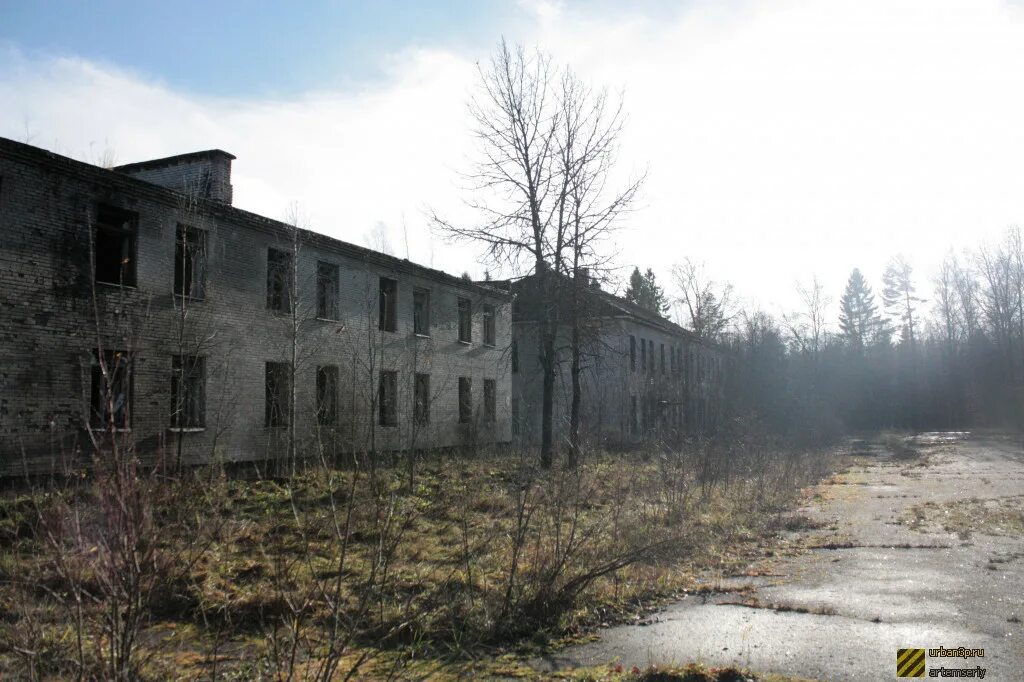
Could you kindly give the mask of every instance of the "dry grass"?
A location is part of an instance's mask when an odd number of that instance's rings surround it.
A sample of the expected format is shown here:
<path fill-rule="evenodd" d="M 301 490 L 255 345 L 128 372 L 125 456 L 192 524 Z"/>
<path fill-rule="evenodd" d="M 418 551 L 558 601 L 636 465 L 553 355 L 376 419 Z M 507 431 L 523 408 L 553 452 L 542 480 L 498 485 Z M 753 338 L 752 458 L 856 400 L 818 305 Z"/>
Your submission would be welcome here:
<path fill-rule="evenodd" d="M 937 526 L 950 533 L 955 533 L 965 540 L 973 533 L 996 535 L 1019 536 L 1024 535 L 1024 496 L 1010 496 L 991 499 L 980 499 L 976 498 L 946 503 L 929 502 L 913 506 L 902 516 L 901 521 L 913 529 L 924 529 Z"/>
<path fill-rule="evenodd" d="M 341 678 L 350 670 L 370 677 L 392 673 L 441 678 L 464 673 L 467 660 L 490 659 L 510 647 L 525 654 L 594 626 L 630 617 L 646 604 L 694 586 L 708 570 L 720 575 L 746 570 L 780 531 L 806 525 L 804 518 L 784 515 L 825 472 L 821 453 L 756 452 L 708 475 L 697 453 L 591 456 L 579 470 L 538 471 L 529 459 L 502 455 L 422 464 L 410 488 L 405 467 L 378 467 L 373 477 L 358 469 L 314 469 L 288 480 L 233 481 L 218 472 L 196 472 L 179 480 L 142 479 L 139 484 L 152 507 L 145 537 L 149 585 L 141 596 L 146 615 L 137 646 L 138 674 L 155 679 L 286 677 Z M 95 626 L 109 607 L 98 584 L 106 564 L 91 559 L 104 551 L 102 518 L 96 514 L 97 483 L 88 481 L 79 486 L 8 497 L 0 503 L 0 677 L 60 677 L 98 670 L 106 645 Z M 74 626 L 75 593 L 82 595 L 79 628 Z M 77 535 L 66 534 L 71 518 L 79 519 Z"/>

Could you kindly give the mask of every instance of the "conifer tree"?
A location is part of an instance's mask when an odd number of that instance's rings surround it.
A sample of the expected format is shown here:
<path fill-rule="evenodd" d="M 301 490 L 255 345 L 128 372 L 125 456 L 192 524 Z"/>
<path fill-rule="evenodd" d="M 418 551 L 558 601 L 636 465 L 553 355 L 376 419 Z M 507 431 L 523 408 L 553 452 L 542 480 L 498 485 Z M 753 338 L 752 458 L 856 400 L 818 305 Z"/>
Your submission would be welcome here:
<path fill-rule="evenodd" d="M 657 283 L 652 269 L 648 268 L 645 273 L 640 273 L 639 268 L 635 267 L 630 277 L 629 284 L 625 293 L 626 300 L 659 315 L 663 315 L 669 310 L 669 302 L 662 289 Z"/>
<path fill-rule="evenodd" d="M 855 268 L 851 274 L 840 302 L 840 314 L 839 321 L 841 334 L 851 346 L 861 349 L 872 343 L 885 341 L 888 334 L 888 328 L 879 317 L 872 290 L 859 270 Z"/>

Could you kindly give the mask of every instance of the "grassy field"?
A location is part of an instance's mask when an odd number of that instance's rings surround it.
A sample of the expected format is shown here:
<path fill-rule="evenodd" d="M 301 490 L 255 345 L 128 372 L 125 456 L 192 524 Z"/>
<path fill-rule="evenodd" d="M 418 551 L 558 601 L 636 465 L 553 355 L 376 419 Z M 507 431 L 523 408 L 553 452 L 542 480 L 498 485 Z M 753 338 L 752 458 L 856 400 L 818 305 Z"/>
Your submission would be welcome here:
<path fill-rule="evenodd" d="M 712 590 L 714 577 L 746 572 L 774 551 L 775 535 L 800 523 L 790 511 L 829 469 L 831 459 L 822 453 L 749 445 L 730 448 L 691 447 L 678 452 L 591 455 L 579 469 L 538 470 L 531 455 L 499 455 L 420 461 L 413 476 L 406 466 L 316 467 L 284 480 L 238 480 L 212 468 L 170 479 L 141 474 L 129 463 L 70 484 L 5 496 L 0 509 L 0 677 L 138 677 L 157 679 L 249 679 L 442 678 L 486 676 L 534 677 L 522 661 L 530 655 L 582 637 L 600 625 L 641 617 L 645 610 L 686 590 Z M 580 671 L 579 679 L 645 678 L 646 671 Z"/>

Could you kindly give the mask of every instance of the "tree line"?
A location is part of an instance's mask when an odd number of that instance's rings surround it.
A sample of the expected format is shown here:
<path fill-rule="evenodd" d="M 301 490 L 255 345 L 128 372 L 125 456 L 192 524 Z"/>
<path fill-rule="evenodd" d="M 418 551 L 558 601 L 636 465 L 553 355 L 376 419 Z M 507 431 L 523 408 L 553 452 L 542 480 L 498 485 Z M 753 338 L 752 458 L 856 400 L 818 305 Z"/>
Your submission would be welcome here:
<path fill-rule="evenodd" d="M 831 313 L 833 300 L 816 277 L 797 287 L 799 306 L 779 316 L 735 302 L 731 285 L 712 281 L 701 266 L 688 260 L 672 269 L 673 290 L 667 293 L 659 287 L 651 270 L 634 269 L 624 297 L 662 315 L 674 304 L 678 321 L 702 338 L 728 348 L 727 409 L 733 425 L 744 423 L 800 439 L 813 439 L 857 431 L 891 428 L 922 429 L 959 429 L 1024 426 L 1024 244 L 1019 227 L 1010 227 L 996 240 L 958 254 L 950 251 L 929 281 L 921 281 L 902 254 L 892 257 L 881 276 L 879 295 L 859 269 L 853 269 L 837 302 L 838 314 Z"/>

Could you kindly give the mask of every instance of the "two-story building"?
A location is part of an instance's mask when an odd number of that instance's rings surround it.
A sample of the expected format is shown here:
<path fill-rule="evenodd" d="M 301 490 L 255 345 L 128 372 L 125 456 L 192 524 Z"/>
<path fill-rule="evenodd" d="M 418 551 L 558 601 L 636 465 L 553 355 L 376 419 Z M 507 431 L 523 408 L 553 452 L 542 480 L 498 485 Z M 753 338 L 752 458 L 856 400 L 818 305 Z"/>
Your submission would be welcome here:
<path fill-rule="evenodd" d="M 55 471 L 89 460 L 97 452 L 90 435 L 105 428 L 120 431 L 143 458 L 181 462 L 274 460 L 294 446 L 299 456 L 353 452 L 443 448 L 510 441 L 510 293 L 232 207 L 231 154 L 214 150 L 104 169 L 0 137 L 0 475 Z"/>
<path fill-rule="evenodd" d="M 580 291 L 581 365 L 581 433 L 585 441 L 596 446 L 616 446 L 658 441 L 672 442 L 686 436 L 710 434 L 719 424 L 722 390 L 722 353 L 719 347 L 701 340 L 685 328 L 622 298 L 588 285 Z M 543 377 L 540 329 L 544 311 L 535 276 L 494 284 L 508 289 L 515 295 L 512 323 L 512 382 L 511 415 L 514 437 L 518 442 L 539 444 L 541 436 Z M 572 399 L 570 282 L 562 280 L 557 297 L 556 374 L 553 417 L 555 443 L 567 439 Z"/>

